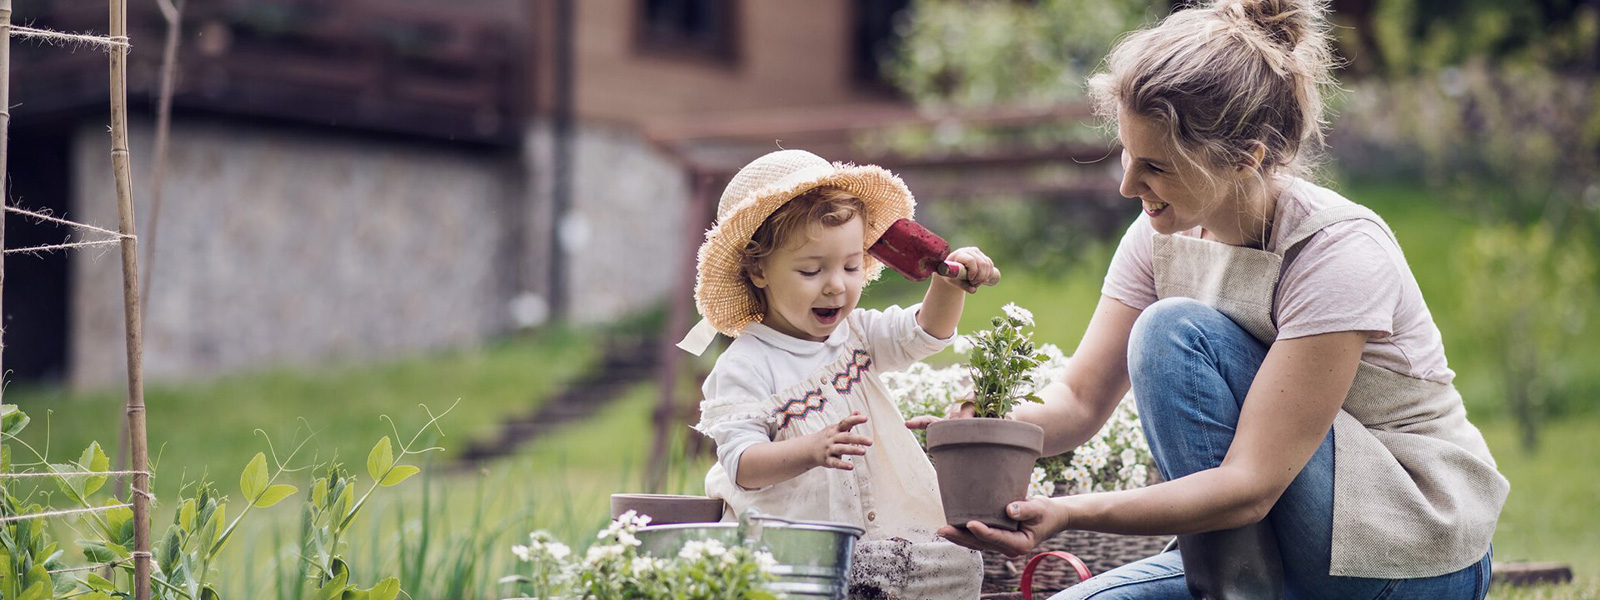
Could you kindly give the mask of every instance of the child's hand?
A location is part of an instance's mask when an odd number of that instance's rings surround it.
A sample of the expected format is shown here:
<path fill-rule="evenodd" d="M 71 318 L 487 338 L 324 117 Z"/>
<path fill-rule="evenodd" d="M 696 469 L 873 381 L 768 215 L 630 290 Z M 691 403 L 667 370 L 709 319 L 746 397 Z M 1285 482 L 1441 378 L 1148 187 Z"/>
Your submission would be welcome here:
<path fill-rule="evenodd" d="M 946 268 L 940 269 L 940 275 L 947 281 L 969 293 L 975 293 L 979 285 L 997 285 L 1001 278 L 1001 272 L 983 252 L 975 247 L 963 247 L 951 252 L 946 259 Z"/>
<path fill-rule="evenodd" d="M 843 458 L 848 455 L 866 455 L 866 447 L 872 446 L 872 441 L 865 436 L 851 432 L 853 427 L 866 423 L 868 419 L 858 413 L 854 413 L 836 424 L 810 435 L 815 440 L 813 456 L 816 466 L 845 470 L 853 470 L 853 464 Z"/>
<path fill-rule="evenodd" d="M 975 414 L 975 405 L 970 398 L 957 404 L 953 404 L 947 408 L 943 418 L 931 415 L 923 415 L 911 418 L 905 421 L 906 427 L 910 429 L 925 429 L 932 424 L 943 420 L 952 419 L 972 418 Z"/>

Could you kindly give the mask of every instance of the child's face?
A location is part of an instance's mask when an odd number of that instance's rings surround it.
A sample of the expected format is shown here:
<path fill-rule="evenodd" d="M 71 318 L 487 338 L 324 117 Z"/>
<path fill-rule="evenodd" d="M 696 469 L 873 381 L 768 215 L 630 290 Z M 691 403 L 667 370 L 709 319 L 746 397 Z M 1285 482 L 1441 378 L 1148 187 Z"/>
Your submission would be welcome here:
<path fill-rule="evenodd" d="M 763 259 L 750 275 L 751 281 L 764 291 L 767 308 L 763 323 L 776 330 L 797 338 L 813 341 L 824 341 L 856 306 L 865 282 L 863 242 L 865 237 L 863 219 L 856 217 L 834 228 L 812 223 L 805 233 L 780 242 L 777 250 Z"/>

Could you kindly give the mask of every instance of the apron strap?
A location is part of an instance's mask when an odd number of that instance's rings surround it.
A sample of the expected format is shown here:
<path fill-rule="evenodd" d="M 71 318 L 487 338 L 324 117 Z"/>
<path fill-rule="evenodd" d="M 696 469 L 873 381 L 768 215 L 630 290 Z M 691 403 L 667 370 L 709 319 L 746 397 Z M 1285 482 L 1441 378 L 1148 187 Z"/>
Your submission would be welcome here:
<path fill-rule="evenodd" d="M 1278 279 L 1275 283 L 1271 303 L 1270 316 L 1274 329 L 1278 324 L 1278 295 L 1281 288 L 1283 273 L 1287 272 L 1289 266 L 1302 250 L 1311 237 L 1321 230 L 1333 224 L 1354 219 L 1366 219 L 1379 225 L 1398 246 L 1391 229 L 1373 210 L 1359 204 L 1351 203 L 1325 208 L 1309 216 L 1292 232 L 1282 242 L 1283 252 Z"/>

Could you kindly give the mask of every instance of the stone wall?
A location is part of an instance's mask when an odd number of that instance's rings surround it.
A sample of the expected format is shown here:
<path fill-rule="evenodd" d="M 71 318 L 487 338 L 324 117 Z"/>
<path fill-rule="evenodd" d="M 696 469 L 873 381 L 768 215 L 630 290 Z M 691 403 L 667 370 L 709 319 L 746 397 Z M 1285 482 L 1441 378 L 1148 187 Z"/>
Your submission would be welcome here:
<path fill-rule="evenodd" d="M 688 176 L 678 164 L 625 125 L 584 124 L 575 128 L 571 206 L 564 226 L 552 225 L 553 142 L 547 122 L 531 126 L 522 149 L 492 149 L 218 119 L 189 118 L 175 120 L 154 262 L 145 327 L 145 373 L 152 380 L 197 378 L 276 367 L 389 358 L 430 350 L 468 346 L 532 323 L 551 294 L 551 246 L 558 229 L 565 240 L 568 320 L 583 323 L 605 322 L 650 307 L 664 298 L 675 282 L 675 254 L 685 251 Z M 125 377 L 119 251 L 113 246 L 72 255 L 69 384 L 79 388 L 118 385 Z M 73 201 L 68 217 L 114 230 L 117 218 L 105 128 L 86 123 L 73 134 Z M 131 125 L 136 207 L 142 244 L 150 243 L 149 152 L 153 129 L 145 122 Z"/>
<path fill-rule="evenodd" d="M 509 299 L 523 286 L 514 267 L 524 243 L 507 224 L 521 221 L 526 199 L 516 153 L 305 128 L 263 126 L 230 120 L 182 119 L 174 122 L 156 255 L 145 322 L 145 372 L 150 379 L 188 378 L 342 359 L 369 359 L 472 344 L 509 328 Z M 75 387 L 111 385 L 125 377 L 120 259 L 115 246 L 105 250 L 80 251 L 73 257 L 70 382 Z M 116 212 L 105 127 L 87 122 L 74 133 L 74 218 L 115 230 Z M 152 127 L 143 122 L 131 128 L 136 208 L 144 243 L 150 243 L 149 168 Z"/>

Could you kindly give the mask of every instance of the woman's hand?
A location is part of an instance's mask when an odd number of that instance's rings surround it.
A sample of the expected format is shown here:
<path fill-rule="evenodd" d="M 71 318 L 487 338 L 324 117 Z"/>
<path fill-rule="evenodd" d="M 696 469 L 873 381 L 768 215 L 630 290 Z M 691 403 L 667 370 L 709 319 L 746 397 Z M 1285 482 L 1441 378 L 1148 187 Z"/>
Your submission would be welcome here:
<path fill-rule="evenodd" d="M 852 432 L 853 427 L 866 423 L 868 418 L 856 412 L 833 425 L 810 435 L 811 456 L 815 466 L 846 470 L 853 470 L 854 465 L 843 457 L 850 455 L 865 455 L 868 447 L 872 445 L 872 441 L 866 436 Z"/>
<path fill-rule="evenodd" d="M 979 550 L 993 550 L 1013 558 L 1021 556 L 1035 548 L 1039 543 L 1057 534 L 1066 528 L 1068 518 L 1063 507 L 1044 497 L 1036 497 L 1012 503 L 1007 507 L 1007 516 L 1019 522 L 1021 528 L 1017 531 L 992 528 L 978 521 L 969 521 L 966 527 L 960 528 L 947 525 L 936 531 L 939 535 L 959 545 Z"/>

